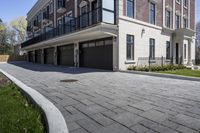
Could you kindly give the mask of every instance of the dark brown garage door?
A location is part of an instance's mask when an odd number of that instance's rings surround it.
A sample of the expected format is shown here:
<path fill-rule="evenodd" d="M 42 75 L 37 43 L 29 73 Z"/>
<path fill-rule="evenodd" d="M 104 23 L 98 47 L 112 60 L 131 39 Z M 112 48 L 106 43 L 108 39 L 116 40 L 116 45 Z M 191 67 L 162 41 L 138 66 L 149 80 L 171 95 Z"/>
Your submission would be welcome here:
<path fill-rule="evenodd" d="M 112 39 L 106 39 L 97 41 L 82 43 L 80 47 L 80 66 L 82 67 L 86 67 L 102 69 L 108 69 L 112 70 L 113 68 L 113 50 Z"/>
<path fill-rule="evenodd" d="M 74 46 L 73 44 L 71 45 L 67 45 L 58 47 L 58 64 L 61 65 L 70 66 L 74 66 Z"/>
<path fill-rule="evenodd" d="M 35 62 L 41 64 L 42 60 L 41 62 L 42 56 L 42 50 L 36 50 L 35 53 Z"/>
<path fill-rule="evenodd" d="M 54 48 L 46 48 L 48 49 L 44 49 L 44 63 L 47 64 L 54 64 Z"/>
<path fill-rule="evenodd" d="M 34 55 L 33 51 L 29 51 L 28 54 L 28 61 L 30 62 L 34 62 Z"/>

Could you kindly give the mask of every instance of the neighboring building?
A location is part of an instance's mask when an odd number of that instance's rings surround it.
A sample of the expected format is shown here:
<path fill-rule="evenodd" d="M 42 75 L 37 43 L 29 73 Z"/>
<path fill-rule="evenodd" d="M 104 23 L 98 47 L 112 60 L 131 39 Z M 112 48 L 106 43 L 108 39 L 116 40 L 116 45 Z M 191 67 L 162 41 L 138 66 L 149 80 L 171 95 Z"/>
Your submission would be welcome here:
<path fill-rule="evenodd" d="M 160 64 L 161 60 L 165 63 L 169 63 L 191 65 L 195 59 L 195 0 L 39 0 L 30 11 L 27 16 L 28 24 L 27 30 L 29 39 L 22 44 L 22 49 L 28 51 L 29 61 L 38 63 L 47 64 L 62 65 L 80 67 L 86 67 L 107 69 L 120 70 L 124 70 L 131 65 L 146 65 L 150 62 L 154 64 Z"/>

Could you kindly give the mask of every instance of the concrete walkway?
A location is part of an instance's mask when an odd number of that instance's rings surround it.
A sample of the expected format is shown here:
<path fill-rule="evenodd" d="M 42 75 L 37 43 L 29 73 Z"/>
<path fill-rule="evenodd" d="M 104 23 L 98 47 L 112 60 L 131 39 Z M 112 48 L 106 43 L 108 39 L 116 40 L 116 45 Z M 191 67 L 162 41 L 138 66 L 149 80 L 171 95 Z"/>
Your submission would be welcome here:
<path fill-rule="evenodd" d="M 200 82 L 181 80 L 132 74 L 91 69 L 85 69 L 67 68 L 33 64 L 27 63 L 16 63 L 14 64 L 0 64 L 0 68 L 12 75 L 27 85 L 37 90 L 56 105 L 65 117 L 70 133 L 148 133 L 152 133 L 156 132 L 161 133 L 200 133 Z M 66 79 L 72 79 L 79 80 L 76 82 L 59 82 Z"/>

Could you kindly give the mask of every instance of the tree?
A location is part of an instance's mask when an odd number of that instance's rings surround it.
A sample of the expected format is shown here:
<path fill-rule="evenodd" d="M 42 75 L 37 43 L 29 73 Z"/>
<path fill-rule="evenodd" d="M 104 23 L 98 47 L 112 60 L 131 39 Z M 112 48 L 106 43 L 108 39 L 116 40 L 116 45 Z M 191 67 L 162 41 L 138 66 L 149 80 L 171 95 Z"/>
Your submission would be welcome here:
<path fill-rule="evenodd" d="M 26 17 L 18 17 L 18 18 L 10 22 L 10 26 L 17 32 L 17 40 L 19 44 L 23 42 L 24 41 L 25 41 L 26 36 L 26 32 L 27 22 L 25 18 Z"/>

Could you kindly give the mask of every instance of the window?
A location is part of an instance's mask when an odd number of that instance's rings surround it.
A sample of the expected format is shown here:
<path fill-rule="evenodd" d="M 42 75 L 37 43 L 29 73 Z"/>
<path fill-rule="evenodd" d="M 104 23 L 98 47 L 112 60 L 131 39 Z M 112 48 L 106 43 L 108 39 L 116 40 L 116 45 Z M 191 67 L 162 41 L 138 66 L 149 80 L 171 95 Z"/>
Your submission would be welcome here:
<path fill-rule="evenodd" d="M 166 43 L 166 59 L 170 59 L 170 42 L 168 40 Z"/>
<path fill-rule="evenodd" d="M 132 35 L 127 35 L 127 60 L 134 60 L 134 36 Z"/>
<path fill-rule="evenodd" d="M 149 54 L 150 59 L 154 60 L 155 58 L 155 39 L 150 38 L 149 43 L 150 43 Z"/>
<path fill-rule="evenodd" d="M 165 23 L 166 27 L 170 28 L 171 26 L 171 12 L 167 10 L 166 11 L 165 15 L 166 14 L 165 18 L 166 16 L 165 20 Z"/>
<path fill-rule="evenodd" d="M 150 12 L 149 10 L 150 14 L 150 17 L 149 15 L 150 21 L 151 24 L 155 24 L 155 4 L 151 2 L 150 3 Z"/>
<path fill-rule="evenodd" d="M 188 28 L 188 19 L 186 18 L 184 18 L 183 21 L 184 28 Z"/>
<path fill-rule="evenodd" d="M 185 45 L 184 43 L 184 59 L 186 59 L 186 55 L 187 51 L 186 53 L 187 47 L 186 43 Z"/>
<path fill-rule="evenodd" d="M 38 15 L 38 20 L 40 23 L 42 19 L 42 15 L 41 11 Z"/>
<path fill-rule="evenodd" d="M 101 0 L 102 2 L 102 7 L 103 5 L 102 9 L 103 11 L 102 16 L 102 18 L 103 16 L 102 21 L 106 23 L 115 24 L 115 0 Z"/>
<path fill-rule="evenodd" d="M 126 10 L 126 16 L 133 18 L 134 18 L 134 0 L 126 0 L 127 9 Z"/>
<path fill-rule="evenodd" d="M 187 7 L 188 3 L 188 0 L 183 0 L 183 3 L 184 7 Z"/>
<path fill-rule="evenodd" d="M 180 16 L 178 15 L 176 15 L 176 29 L 180 28 Z"/>
<path fill-rule="evenodd" d="M 53 14 L 53 3 L 50 3 L 49 8 L 50 15 L 52 12 Z"/>

